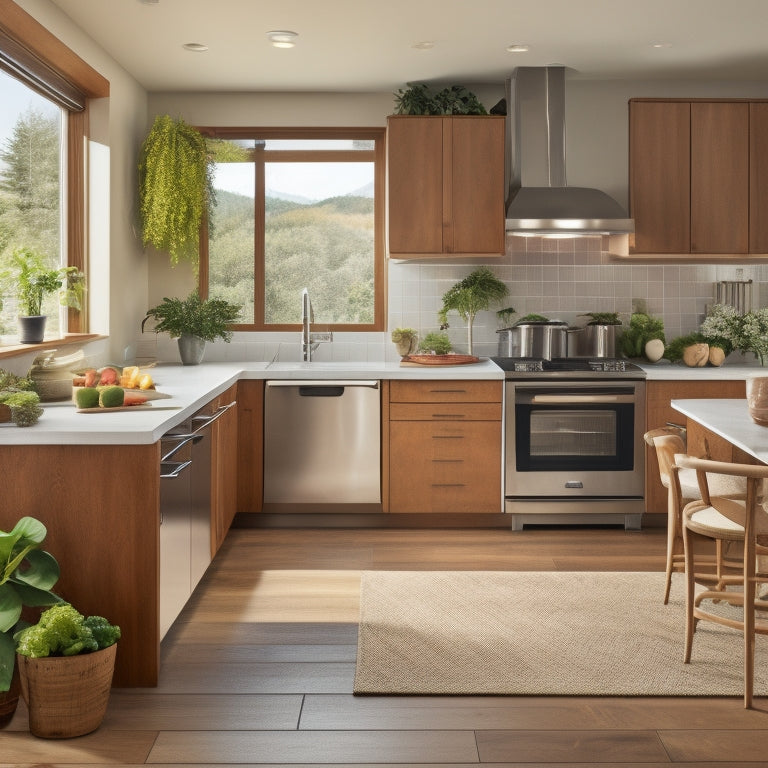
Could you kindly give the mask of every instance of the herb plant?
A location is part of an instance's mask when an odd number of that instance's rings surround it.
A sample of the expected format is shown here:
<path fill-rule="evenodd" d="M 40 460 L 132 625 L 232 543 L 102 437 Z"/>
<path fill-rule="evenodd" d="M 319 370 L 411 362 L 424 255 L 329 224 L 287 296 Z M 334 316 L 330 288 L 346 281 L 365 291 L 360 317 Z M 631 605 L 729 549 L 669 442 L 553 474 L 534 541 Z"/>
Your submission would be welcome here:
<path fill-rule="evenodd" d="M 187 259 L 197 266 L 200 227 L 208 207 L 215 199 L 213 184 L 213 160 L 203 135 L 180 119 L 174 120 L 167 115 L 157 117 L 141 148 L 138 167 L 139 175 L 139 209 L 143 244 L 168 252 L 172 263 L 176 264 L 181 259 Z"/>
<path fill-rule="evenodd" d="M 658 339 L 666 343 L 663 320 L 641 312 L 634 312 L 630 318 L 629 325 L 623 332 L 618 341 L 619 352 L 628 358 L 635 358 L 643 356 L 646 343 L 651 340 Z"/>
<path fill-rule="evenodd" d="M 204 300 L 200 298 L 198 291 L 193 291 L 186 299 L 172 298 L 164 298 L 162 303 L 148 311 L 142 323 L 142 331 L 148 318 L 152 318 L 158 321 L 154 329 L 157 332 L 166 332 L 172 337 L 180 337 L 184 335 L 192 335 L 211 342 L 220 337 L 229 342 L 232 336 L 229 326 L 237 321 L 242 306 L 221 299 L 215 298 Z"/>
<path fill-rule="evenodd" d="M 425 336 L 419 345 L 419 351 L 432 352 L 438 355 L 448 354 L 451 350 L 452 344 L 447 334 L 443 332 L 429 332 Z"/>

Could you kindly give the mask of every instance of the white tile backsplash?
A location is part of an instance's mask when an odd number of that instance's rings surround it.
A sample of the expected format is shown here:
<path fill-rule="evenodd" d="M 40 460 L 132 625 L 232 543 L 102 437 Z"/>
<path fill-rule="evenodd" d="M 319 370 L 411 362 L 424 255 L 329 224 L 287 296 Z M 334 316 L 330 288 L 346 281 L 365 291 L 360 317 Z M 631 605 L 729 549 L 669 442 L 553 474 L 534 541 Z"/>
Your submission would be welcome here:
<path fill-rule="evenodd" d="M 699 265 L 629 264 L 617 262 L 599 248 L 608 239 L 586 236 L 572 240 L 550 240 L 509 235 L 506 256 L 486 263 L 509 287 L 509 295 L 501 306 L 477 315 L 473 329 L 475 355 L 488 356 L 497 354 L 496 309 L 512 306 L 521 314 L 535 312 L 570 322 L 579 322 L 578 315 L 591 311 L 615 311 L 629 317 L 635 299 L 645 300 L 649 312 L 663 317 L 668 339 L 696 330 L 703 319 L 707 305 L 714 303 L 715 283 L 724 280 L 753 280 L 754 307 L 768 306 L 768 264 Z M 392 328 L 413 327 L 422 335 L 439 329 L 437 317 L 444 293 L 481 263 L 474 259 L 454 262 L 388 262 L 388 329 L 386 333 L 334 333 L 334 342 L 320 344 L 314 359 L 329 361 L 395 361 L 399 358 L 389 336 Z M 300 333 L 273 333 L 235 333 L 230 344 L 220 341 L 206 346 L 205 360 L 209 362 L 231 360 L 300 360 Z M 171 362 L 179 360 L 176 340 L 150 333 L 143 334 L 137 345 L 137 356 L 143 360 L 157 359 Z M 448 333 L 457 352 L 467 352 L 467 325 L 454 313 L 450 313 Z"/>

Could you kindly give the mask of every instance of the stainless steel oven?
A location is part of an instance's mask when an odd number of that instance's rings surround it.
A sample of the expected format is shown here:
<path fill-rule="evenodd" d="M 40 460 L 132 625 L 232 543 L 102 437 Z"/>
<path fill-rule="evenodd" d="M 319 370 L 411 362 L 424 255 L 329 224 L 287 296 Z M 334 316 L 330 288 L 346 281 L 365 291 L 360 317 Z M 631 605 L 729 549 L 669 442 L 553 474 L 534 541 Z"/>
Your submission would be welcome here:
<path fill-rule="evenodd" d="M 593 366 L 583 361 L 547 361 L 544 367 L 533 370 L 510 370 L 510 359 L 493 359 L 507 368 L 505 390 L 505 510 L 512 516 L 512 528 L 518 530 L 527 524 L 561 524 L 618 523 L 629 529 L 639 528 L 644 507 L 644 469 L 645 383 L 642 370 L 621 360 Z"/>

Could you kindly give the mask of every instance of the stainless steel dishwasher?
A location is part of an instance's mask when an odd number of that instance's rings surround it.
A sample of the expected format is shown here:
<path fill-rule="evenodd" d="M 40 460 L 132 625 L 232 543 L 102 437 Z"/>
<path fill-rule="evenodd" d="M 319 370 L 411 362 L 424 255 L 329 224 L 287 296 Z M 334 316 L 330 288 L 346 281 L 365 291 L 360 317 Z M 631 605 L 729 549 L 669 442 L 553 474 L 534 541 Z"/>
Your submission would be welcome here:
<path fill-rule="evenodd" d="M 265 389 L 264 444 L 264 511 L 381 511 L 381 390 L 379 380 L 268 380 Z"/>

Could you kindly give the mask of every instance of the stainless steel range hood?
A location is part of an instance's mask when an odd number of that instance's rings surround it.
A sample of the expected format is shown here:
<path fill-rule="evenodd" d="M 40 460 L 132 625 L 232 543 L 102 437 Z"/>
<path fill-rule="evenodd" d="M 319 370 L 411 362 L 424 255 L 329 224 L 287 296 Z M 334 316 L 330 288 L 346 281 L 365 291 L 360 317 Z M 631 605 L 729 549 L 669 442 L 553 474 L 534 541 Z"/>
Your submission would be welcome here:
<path fill-rule="evenodd" d="M 565 162 L 565 68 L 561 66 L 516 68 L 506 82 L 507 126 L 507 197 L 506 230 L 519 234 L 546 235 L 628 234 L 634 232 L 634 222 L 618 202 L 598 189 L 567 186 Z M 533 178 L 534 184 L 522 183 L 526 180 Z"/>

